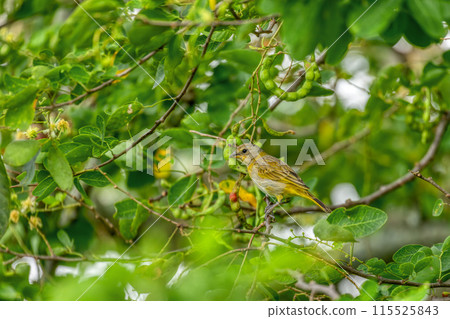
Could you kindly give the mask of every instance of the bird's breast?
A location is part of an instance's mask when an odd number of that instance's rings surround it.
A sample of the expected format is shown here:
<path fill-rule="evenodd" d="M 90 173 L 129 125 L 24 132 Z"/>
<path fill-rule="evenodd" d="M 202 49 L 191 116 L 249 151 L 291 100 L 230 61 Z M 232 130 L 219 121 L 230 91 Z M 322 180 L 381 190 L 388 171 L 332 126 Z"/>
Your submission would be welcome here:
<path fill-rule="evenodd" d="M 270 195 L 275 196 L 283 194 L 284 190 L 285 190 L 286 184 L 278 181 L 274 181 L 266 178 L 261 178 L 259 174 L 258 175 L 258 170 L 253 166 L 255 165 L 249 165 L 248 168 L 249 175 L 257 187 L 266 194 Z"/>

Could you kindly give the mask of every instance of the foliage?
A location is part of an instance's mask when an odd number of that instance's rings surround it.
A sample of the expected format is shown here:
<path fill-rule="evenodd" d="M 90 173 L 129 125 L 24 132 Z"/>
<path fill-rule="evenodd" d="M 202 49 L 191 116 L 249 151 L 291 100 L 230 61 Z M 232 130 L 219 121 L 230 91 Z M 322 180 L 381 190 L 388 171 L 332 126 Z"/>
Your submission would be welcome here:
<path fill-rule="evenodd" d="M 447 36 L 450 19 L 450 4 L 443 0 L 338 0 L 237 0 L 213 1 L 115 0 L 55 1 L 28 0 L 24 1 L 0 1 L 0 12 L 7 20 L 0 27 L 1 91 L 0 112 L 0 300 L 113 300 L 136 299 L 161 300 L 287 300 L 332 299 L 296 286 L 298 272 L 307 283 L 332 287 L 339 283 L 353 287 L 350 274 L 368 279 L 351 294 L 340 294 L 339 300 L 420 300 L 439 297 L 439 288 L 450 286 L 449 187 L 450 135 L 446 130 L 450 116 L 450 56 Z M 264 196 L 248 178 L 245 168 L 230 156 L 236 145 L 250 140 L 293 166 L 316 195 L 335 209 L 326 217 L 314 207 L 299 197 L 275 209 L 274 229 L 269 229 Z M 305 146 L 310 140 L 322 154 L 326 167 Z M 346 97 L 344 87 L 352 88 L 353 97 L 362 96 L 357 105 Z M 416 179 L 408 170 L 419 171 L 435 179 Z M 34 279 L 30 267 L 41 268 L 43 276 Z M 426 239 L 418 235 L 426 232 L 434 234 Z M 278 141 L 286 142 L 284 150 Z"/>

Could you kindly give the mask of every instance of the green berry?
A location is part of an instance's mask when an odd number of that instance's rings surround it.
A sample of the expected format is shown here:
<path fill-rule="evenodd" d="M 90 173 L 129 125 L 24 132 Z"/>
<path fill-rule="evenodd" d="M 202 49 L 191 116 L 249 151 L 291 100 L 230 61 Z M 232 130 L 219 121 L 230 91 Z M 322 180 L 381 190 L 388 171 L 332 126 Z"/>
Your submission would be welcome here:
<path fill-rule="evenodd" d="M 297 92 L 288 92 L 284 95 L 286 95 L 286 100 L 289 101 L 297 101 L 299 98 Z"/>
<path fill-rule="evenodd" d="M 269 80 L 264 82 L 264 84 L 267 89 L 267 90 L 271 91 L 275 89 L 277 87 L 274 81 L 270 79 Z"/>
<path fill-rule="evenodd" d="M 263 82 L 265 82 L 269 80 L 270 80 L 270 74 L 268 69 L 263 68 L 260 73 L 260 77 Z"/>
<path fill-rule="evenodd" d="M 321 77 L 320 71 L 318 69 L 314 71 L 314 81 L 319 81 Z"/>
<path fill-rule="evenodd" d="M 297 94 L 299 99 L 304 97 L 308 95 L 309 91 L 302 87 L 301 89 L 297 91 Z"/>
<path fill-rule="evenodd" d="M 312 82 L 310 81 L 305 81 L 302 86 L 302 89 L 306 90 L 309 93 L 311 91 L 312 87 Z"/>
<path fill-rule="evenodd" d="M 273 67 L 271 67 L 269 71 L 269 73 L 271 77 L 272 78 L 276 77 L 278 75 L 279 71 L 277 68 Z"/>
<path fill-rule="evenodd" d="M 285 91 L 278 87 L 276 88 L 271 92 L 280 98 L 283 99 L 284 97 L 284 95 L 282 95 L 286 92 Z"/>
<path fill-rule="evenodd" d="M 311 68 L 307 70 L 305 75 L 305 79 L 308 81 L 313 81 L 315 77 L 315 71 Z"/>

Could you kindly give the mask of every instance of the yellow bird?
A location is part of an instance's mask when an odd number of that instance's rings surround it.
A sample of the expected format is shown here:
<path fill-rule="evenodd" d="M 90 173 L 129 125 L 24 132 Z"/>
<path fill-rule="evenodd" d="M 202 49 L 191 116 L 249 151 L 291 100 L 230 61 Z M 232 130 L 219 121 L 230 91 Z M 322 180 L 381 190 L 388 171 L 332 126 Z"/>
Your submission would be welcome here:
<path fill-rule="evenodd" d="M 308 187 L 291 167 L 277 158 L 266 153 L 257 146 L 251 143 L 247 143 L 238 146 L 235 152 L 229 156 L 234 157 L 243 163 L 247 168 L 248 174 L 259 189 L 268 195 L 275 196 L 278 202 L 281 202 L 283 198 L 298 196 L 306 198 L 310 200 L 320 207 L 325 212 L 330 213 L 331 209 L 324 204 L 311 193 Z"/>

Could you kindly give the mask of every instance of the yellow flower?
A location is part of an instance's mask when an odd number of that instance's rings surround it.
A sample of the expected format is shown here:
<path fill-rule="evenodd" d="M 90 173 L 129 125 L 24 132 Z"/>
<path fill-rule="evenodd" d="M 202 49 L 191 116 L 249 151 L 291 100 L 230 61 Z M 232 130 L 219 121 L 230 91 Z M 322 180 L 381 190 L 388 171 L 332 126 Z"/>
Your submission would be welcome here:
<path fill-rule="evenodd" d="M 39 217 L 35 216 L 31 216 L 29 220 L 29 224 L 30 230 L 35 229 L 41 228 L 42 226 L 42 221 Z"/>
<path fill-rule="evenodd" d="M 34 200 L 30 197 L 27 198 L 27 199 L 21 202 L 22 210 L 22 212 L 26 212 L 33 209 L 35 204 Z"/>
<path fill-rule="evenodd" d="M 27 129 L 26 133 L 25 133 L 28 138 L 28 139 L 32 139 L 36 138 L 38 133 L 38 129 L 32 126 L 31 126 Z"/>
<path fill-rule="evenodd" d="M 62 119 L 60 119 L 57 123 L 57 129 L 60 131 L 65 131 L 69 129 L 69 124 L 66 120 Z"/>
<path fill-rule="evenodd" d="M 248 174 L 259 189 L 267 195 L 275 196 L 280 203 L 283 198 L 298 196 L 309 199 L 321 208 L 324 212 L 331 212 L 331 210 L 311 193 L 308 187 L 291 167 L 282 161 L 266 153 L 257 146 L 250 143 L 246 143 L 238 146 L 235 152 L 231 156 L 235 157 L 247 167 Z"/>
<path fill-rule="evenodd" d="M 17 223 L 19 221 L 19 217 L 20 215 L 19 211 L 14 209 L 10 212 L 10 216 L 9 218 L 12 223 Z"/>

